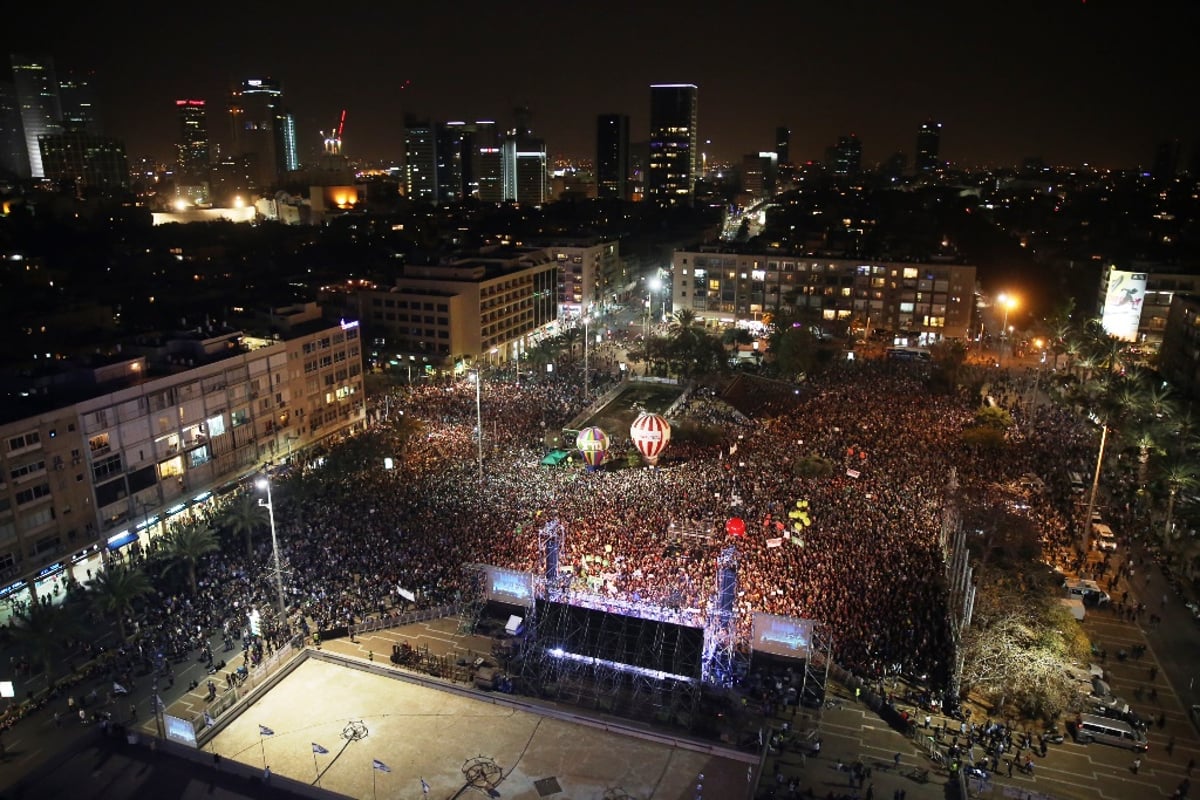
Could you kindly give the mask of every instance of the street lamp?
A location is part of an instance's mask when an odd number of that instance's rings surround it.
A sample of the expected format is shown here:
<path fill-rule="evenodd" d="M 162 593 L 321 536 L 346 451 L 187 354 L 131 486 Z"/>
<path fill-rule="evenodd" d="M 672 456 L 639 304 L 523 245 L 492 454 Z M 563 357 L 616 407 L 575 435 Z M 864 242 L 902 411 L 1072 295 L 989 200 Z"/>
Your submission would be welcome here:
<path fill-rule="evenodd" d="M 484 475 L 483 470 L 482 456 L 483 452 L 482 445 L 482 429 L 481 402 L 481 387 L 482 377 L 479 368 L 475 368 L 470 370 L 475 383 L 475 392 L 477 419 L 477 458 L 479 479 L 482 484 Z"/>
<path fill-rule="evenodd" d="M 651 306 L 650 310 L 653 311 L 654 298 L 654 294 L 662 290 L 663 284 L 660 278 L 656 275 L 650 282 L 651 298 L 650 306 Z M 663 306 L 663 311 L 665 316 L 665 297 L 664 295 Z"/>
<path fill-rule="evenodd" d="M 582 320 L 584 331 L 584 393 L 585 403 L 589 393 L 590 386 L 589 365 L 589 331 L 588 327 L 590 319 L 590 312 L 583 314 Z"/>
<path fill-rule="evenodd" d="M 286 605 L 285 601 L 275 519 L 273 509 L 271 486 L 269 475 L 265 474 L 256 481 L 257 488 L 266 491 L 267 496 L 265 500 L 260 498 L 257 505 L 268 508 L 272 545 L 276 586 L 278 594 L 279 611 L 282 623 L 286 628 L 287 622 Z"/>
<path fill-rule="evenodd" d="M 1001 293 L 997 297 L 997 302 L 1003 307 L 1004 311 L 1003 322 L 1001 330 L 1001 338 L 1000 355 L 1003 356 L 1003 343 L 1010 340 L 1010 334 L 1008 322 L 1009 312 L 1018 305 L 1017 297 Z"/>

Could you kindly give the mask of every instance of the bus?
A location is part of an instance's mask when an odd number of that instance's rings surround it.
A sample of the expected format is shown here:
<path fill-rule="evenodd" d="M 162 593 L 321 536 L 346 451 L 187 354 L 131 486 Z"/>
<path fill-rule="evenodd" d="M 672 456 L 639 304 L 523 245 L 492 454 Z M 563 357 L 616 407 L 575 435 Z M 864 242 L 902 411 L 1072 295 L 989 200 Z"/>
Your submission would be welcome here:
<path fill-rule="evenodd" d="M 929 362 L 931 358 L 929 350 L 923 348 L 899 346 L 888 347 L 886 353 L 887 360 Z"/>

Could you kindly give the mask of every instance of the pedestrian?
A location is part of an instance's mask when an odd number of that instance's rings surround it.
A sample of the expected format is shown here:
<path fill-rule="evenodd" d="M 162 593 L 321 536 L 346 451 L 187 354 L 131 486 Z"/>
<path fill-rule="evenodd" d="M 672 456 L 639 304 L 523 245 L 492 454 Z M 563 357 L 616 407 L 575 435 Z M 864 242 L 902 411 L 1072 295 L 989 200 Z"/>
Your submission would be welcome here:
<path fill-rule="evenodd" d="M 927 731 L 931 726 L 931 715 L 925 713 L 924 720 L 924 727 Z"/>
<path fill-rule="evenodd" d="M 1137 775 L 1140 768 L 1141 762 L 1140 757 L 1135 757 L 1132 763 L 1130 768 L 1133 774 Z"/>
<path fill-rule="evenodd" d="M 271 778 L 271 771 L 269 766 L 265 766 L 263 773 L 263 780 L 264 784 L 269 785 Z"/>
<path fill-rule="evenodd" d="M 1171 735 L 1166 745 L 1166 749 L 1169 756 L 1173 755 L 1173 751 L 1175 744 L 1175 736 Z"/>
<path fill-rule="evenodd" d="M 894 764 L 895 768 L 899 769 L 901 758 L 901 753 L 896 752 L 893 759 Z"/>
<path fill-rule="evenodd" d="M 1013 759 L 1007 759 L 1007 775 L 1010 779 L 1012 776 L 1014 764 Z"/>
<path fill-rule="evenodd" d="M 1189 758 L 1186 768 L 1187 774 L 1190 776 L 1195 765 L 1195 758 Z"/>

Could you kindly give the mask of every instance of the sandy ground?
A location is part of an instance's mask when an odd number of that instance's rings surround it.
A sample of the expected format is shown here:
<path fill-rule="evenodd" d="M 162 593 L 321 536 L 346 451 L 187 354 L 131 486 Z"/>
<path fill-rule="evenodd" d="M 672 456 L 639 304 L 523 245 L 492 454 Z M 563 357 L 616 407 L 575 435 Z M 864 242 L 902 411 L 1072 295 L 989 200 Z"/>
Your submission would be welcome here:
<path fill-rule="evenodd" d="M 217 736 L 210 746 L 224 757 L 262 768 L 265 762 L 274 774 L 319 785 L 325 789 L 356 798 L 422 798 L 421 778 L 430 785 L 429 798 L 483 795 L 467 785 L 464 767 L 475 758 L 498 767 L 497 796 L 514 800 L 548 797 L 576 800 L 624 798 L 682 800 L 743 798 L 747 793 L 747 764 L 548 717 L 487 701 L 487 695 L 475 699 L 309 658 Z M 360 722 L 367 735 L 353 740 L 354 723 Z M 375 759 L 391 769 L 388 774 L 372 768 Z M 555 778 L 560 792 L 547 785 L 534 782 Z M 259 736 L 260 724 L 274 731 L 272 736 Z M 328 754 L 313 754 L 313 743 L 328 749 Z"/>

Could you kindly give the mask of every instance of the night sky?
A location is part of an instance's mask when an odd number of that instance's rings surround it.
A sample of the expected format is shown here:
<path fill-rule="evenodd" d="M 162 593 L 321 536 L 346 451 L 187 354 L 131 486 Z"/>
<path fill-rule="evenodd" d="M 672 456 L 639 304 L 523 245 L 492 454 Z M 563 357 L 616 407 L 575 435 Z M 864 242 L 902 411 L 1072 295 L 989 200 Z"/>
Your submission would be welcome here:
<path fill-rule="evenodd" d="M 699 128 L 711 158 L 733 160 L 748 152 L 771 149 L 776 125 L 792 128 L 792 160 L 820 159 L 838 135 L 855 133 L 863 142 L 865 164 L 877 162 L 902 149 L 912 161 L 917 126 L 930 116 L 943 122 L 942 156 L 961 165 L 1012 164 L 1034 154 L 1053 164 L 1089 164 L 1122 168 L 1149 163 L 1156 142 L 1178 137 L 1186 155 L 1200 139 L 1192 39 L 1200 29 L 1200 0 L 872 0 L 792 0 L 788 2 L 506 2 L 243 3 L 92 3 L 81 13 L 56 3 L 18 3 L 0 35 L 4 53 L 50 54 L 59 66 L 94 70 L 107 132 L 125 141 L 129 155 L 170 159 L 176 134 L 175 99 L 207 99 L 211 139 L 228 141 L 225 107 L 229 86 L 244 77 L 278 78 L 299 128 L 302 161 L 319 147 L 318 130 L 332 128 L 343 108 L 347 109 L 346 154 L 371 161 L 400 159 L 405 111 L 442 120 L 493 119 L 508 127 L 516 104 L 531 107 L 534 132 L 545 139 L 552 156 L 592 158 L 597 113 L 629 113 L 635 143 L 648 135 L 648 84 L 658 81 L 699 84 Z"/>

